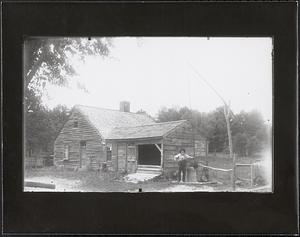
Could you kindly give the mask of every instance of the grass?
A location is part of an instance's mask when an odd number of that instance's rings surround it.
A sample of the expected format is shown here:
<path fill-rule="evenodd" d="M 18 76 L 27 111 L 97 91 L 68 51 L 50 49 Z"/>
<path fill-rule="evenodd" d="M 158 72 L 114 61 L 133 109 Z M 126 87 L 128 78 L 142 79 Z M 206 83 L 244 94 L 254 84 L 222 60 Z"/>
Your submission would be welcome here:
<path fill-rule="evenodd" d="M 158 177 L 153 180 L 137 183 L 130 183 L 126 182 L 121 179 L 124 174 L 112 172 L 86 171 L 77 171 L 56 169 L 55 167 L 45 167 L 43 168 L 33 168 L 25 170 L 25 179 L 28 180 L 32 178 L 49 178 L 55 180 L 61 180 L 61 184 L 70 182 L 75 180 L 79 180 L 77 187 L 72 187 L 74 191 L 103 192 L 138 192 L 140 188 L 144 191 L 154 191 L 165 190 L 179 185 L 161 177 Z M 231 172 L 211 171 L 210 169 L 209 174 L 209 180 L 216 181 L 220 183 L 208 185 L 217 191 L 230 191 L 232 186 L 231 176 Z M 210 155 L 207 160 L 209 165 L 218 168 L 228 169 L 232 168 L 232 161 L 228 156 Z M 244 168 L 238 171 L 239 177 L 248 178 L 250 175 L 250 169 Z M 250 158 L 237 158 L 236 163 L 250 163 L 256 159 L 254 157 Z M 249 183 L 244 182 L 242 187 L 249 187 Z M 205 191 L 203 188 L 198 185 L 199 191 Z M 201 162 L 206 165 L 206 160 L 202 159 Z"/>
<path fill-rule="evenodd" d="M 147 191 L 163 189 L 169 187 L 171 183 L 167 181 L 162 181 L 158 182 L 152 181 L 148 181 L 140 183 L 129 183 L 121 180 L 122 174 L 113 172 L 82 171 L 59 170 L 52 167 L 50 168 L 27 169 L 25 172 L 25 179 L 40 177 L 49 177 L 53 179 L 80 180 L 80 185 L 75 188 L 79 191 L 100 192 L 138 192 L 140 188 L 144 191 Z"/>
<path fill-rule="evenodd" d="M 220 153 L 214 154 L 216 153 L 210 153 L 207 158 L 204 158 L 200 159 L 200 162 L 206 165 L 217 168 L 228 169 L 232 169 L 233 164 L 233 160 L 230 158 L 228 154 Z M 218 181 L 222 183 L 224 187 L 229 186 L 231 186 L 232 182 L 232 177 L 231 179 L 232 172 L 216 171 L 209 169 L 209 179 Z M 250 179 L 251 175 L 250 174 L 250 167 L 248 166 L 239 166 L 236 170 L 236 176 L 239 178 L 243 179 L 243 181 L 239 180 L 239 185 L 241 185 L 245 187 L 249 187 L 250 185 L 250 181 L 244 181 L 244 179 Z M 245 164 L 250 164 L 260 159 L 262 157 L 258 156 L 254 156 L 250 157 L 236 157 L 236 163 Z"/>

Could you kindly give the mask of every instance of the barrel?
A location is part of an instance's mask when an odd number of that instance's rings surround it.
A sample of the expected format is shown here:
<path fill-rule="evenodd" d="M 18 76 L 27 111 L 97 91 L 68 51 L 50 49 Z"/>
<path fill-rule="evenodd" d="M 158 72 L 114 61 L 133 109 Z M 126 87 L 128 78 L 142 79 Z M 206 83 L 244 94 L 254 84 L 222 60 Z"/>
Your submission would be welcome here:
<path fill-rule="evenodd" d="M 187 170 L 187 182 L 197 182 L 197 174 L 196 170 L 192 167 L 188 167 Z"/>

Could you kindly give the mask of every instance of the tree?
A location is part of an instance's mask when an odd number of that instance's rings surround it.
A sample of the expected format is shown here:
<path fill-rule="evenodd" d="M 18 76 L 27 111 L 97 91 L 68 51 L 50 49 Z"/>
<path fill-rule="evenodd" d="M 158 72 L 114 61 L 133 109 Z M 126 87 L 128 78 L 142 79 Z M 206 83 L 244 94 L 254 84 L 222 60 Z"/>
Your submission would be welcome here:
<path fill-rule="evenodd" d="M 178 108 L 172 107 L 174 108 L 168 108 L 164 107 L 158 112 L 157 121 L 160 122 L 166 122 L 180 120 L 181 118 L 181 114 L 179 112 Z"/>
<path fill-rule="evenodd" d="M 147 112 L 142 109 L 139 110 L 135 113 L 140 114 L 147 114 Z"/>
<path fill-rule="evenodd" d="M 211 129 L 210 134 L 208 138 L 209 142 L 209 151 L 212 152 L 221 152 L 225 151 L 228 146 L 228 139 L 227 128 L 225 119 L 224 114 L 223 107 L 218 107 L 212 112 L 208 114 L 209 118 L 209 124 Z"/>
<path fill-rule="evenodd" d="M 35 153 L 42 151 L 49 151 L 49 152 L 53 151 L 54 140 L 55 140 L 61 129 L 67 120 L 69 111 L 65 106 L 60 105 L 55 108 L 51 110 L 48 110 L 42 106 L 37 106 L 34 111 L 28 112 L 26 119 L 25 133 L 26 141 L 26 147 L 27 151 L 31 150 Z"/>
<path fill-rule="evenodd" d="M 247 113 L 243 111 L 235 116 L 232 127 L 235 142 L 235 148 L 241 156 L 253 155 L 258 152 L 260 152 L 263 148 L 267 146 L 268 140 L 267 126 L 264 122 L 261 114 L 256 111 L 252 111 Z M 243 134 L 243 137 L 240 135 Z M 246 144 L 243 142 L 246 141 Z"/>
<path fill-rule="evenodd" d="M 58 133 L 66 121 L 68 112 L 67 107 L 59 106 L 50 111 L 42 105 L 41 101 L 45 87 L 48 83 L 60 86 L 67 86 L 69 78 L 77 73 L 72 63 L 72 59 L 84 61 L 87 55 L 101 56 L 105 57 L 109 54 L 109 50 L 112 45 L 111 39 L 107 38 L 94 38 L 90 39 L 86 38 L 27 38 L 24 43 L 24 70 L 25 92 L 24 96 L 25 108 L 25 122 L 26 150 L 38 150 L 53 151 L 53 143 Z M 83 84 L 78 86 L 84 89 Z"/>
<path fill-rule="evenodd" d="M 151 118 L 152 120 L 153 118 L 153 117 L 145 111 L 142 109 L 139 110 L 135 113 L 138 114 L 142 114 L 147 116 Z"/>
<path fill-rule="evenodd" d="M 186 107 L 178 108 L 175 107 L 171 108 L 162 108 L 158 114 L 158 121 L 163 122 L 184 119 L 191 121 L 194 131 L 198 132 L 208 139 L 209 143 L 209 152 L 228 152 L 228 140 L 227 127 L 224 115 L 223 107 L 217 107 L 214 111 L 207 113 L 201 113 L 195 110 L 191 110 Z M 268 131 L 271 129 L 266 126 L 260 113 L 256 111 L 247 112 L 241 111 L 241 112 L 230 117 L 230 124 L 233 142 L 233 149 L 238 155 L 243 156 L 253 155 L 261 150 L 270 143 L 268 136 Z"/>
<path fill-rule="evenodd" d="M 181 120 L 186 120 L 190 121 L 194 132 L 196 132 L 202 134 L 203 136 L 208 138 L 212 136 L 213 132 L 212 132 L 214 125 L 210 122 L 211 118 L 211 116 L 205 113 L 201 113 L 198 111 L 189 109 L 188 107 L 183 107 L 179 108 L 177 107 L 169 108 L 163 107 L 158 113 L 158 114 L 157 118 L 158 122 L 163 122 Z"/>
<path fill-rule="evenodd" d="M 242 156 L 247 156 L 247 151 L 249 144 L 248 138 L 246 134 L 240 132 L 236 134 L 235 135 L 233 138 L 233 151 L 238 154 L 238 155 L 244 157 Z"/>
<path fill-rule="evenodd" d="M 25 91 L 25 101 L 27 105 L 29 105 L 28 98 L 30 93 L 33 93 L 38 96 L 41 96 L 42 90 L 48 82 L 55 85 L 64 86 L 68 84 L 68 77 L 77 73 L 72 62 L 71 58 L 77 58 L 84 61 L 87 55 L 96 55 L 107 56 L 109 52 L 110 47 L 112 47 L 112 42 L 110 38 L 95 38 L 91 39 L 83 38 L 27 38 L 24 43 L 24 69 Z M 28 111 L 30 108 L 26 107 Z"/>

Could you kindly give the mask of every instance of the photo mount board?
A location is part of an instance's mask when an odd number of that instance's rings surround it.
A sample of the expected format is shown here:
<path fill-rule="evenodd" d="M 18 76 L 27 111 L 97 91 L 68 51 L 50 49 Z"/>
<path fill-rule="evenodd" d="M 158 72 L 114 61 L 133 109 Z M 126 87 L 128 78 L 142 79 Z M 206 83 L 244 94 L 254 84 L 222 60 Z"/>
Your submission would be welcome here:
<path fill-rule="evenodd" d="M 298 170 L 296 142 L 297 130 L 297 42 L 296 34 L 297 2 L 273 3 L 269 2 L 245 3 L 232 2 L 140 3 L 130 3 L 54 2 L 5 2 L 1 5 L 2 11 L 2 105 L 3 146 L 2 167 L 2 208 L 3 233 L 45 234 L 49 233 L 70 234 L 178 234 L 186 233 L 210 234 L 294 234 L 298 232 L 298 201 L 297 179 Z M 102 193 L 23 193 L 23 118 L 23 70 L 22 59 L 23 39 L 28 36 L 86 36 L 173 36 L 242 37 L 273 37 L 274 48 L 273 69 L 273 120 L 274 192 L 266 194 L 258 193 Z"/>

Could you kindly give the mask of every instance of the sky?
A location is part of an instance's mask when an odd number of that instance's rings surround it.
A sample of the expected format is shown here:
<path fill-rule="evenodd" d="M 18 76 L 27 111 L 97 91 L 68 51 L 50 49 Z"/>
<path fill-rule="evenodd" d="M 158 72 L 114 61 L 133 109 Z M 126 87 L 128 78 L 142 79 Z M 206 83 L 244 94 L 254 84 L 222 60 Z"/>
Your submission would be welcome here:
<path fill-rule="evenodd" d="M 155 117 L 160 109 L 164 107 L 186 107 L 203 112 L 211 111 L 224 104 L 211 88 L 207 85 L 206 81 L 229 103 L 233 112 L 238 113 L 242 110 L 247 111 L 256 110 L 261 112 L 265 121 L 272 122 L 272 38 L 255 38 L 251 37 L 243 38 L 236 37 L 232 38 L 182 37 L 120 37 L 112 39 L 114 45 L 108 58 L 89 56 L 85 63 L 75 62 L 78 76 L 73 78 L 69 88 L 58 87 L 49 85 L 46 89 L 47 93 L 43 101 L 50 109 L 61 103 L 69 107 L 79 104 L 112 109 L 118 109 L 120 101 L 125 100 L 130 102 L 132 113 L 141 109 Z M 87 88 L 88 93 L 77 88 L 77 81 Z"/>

